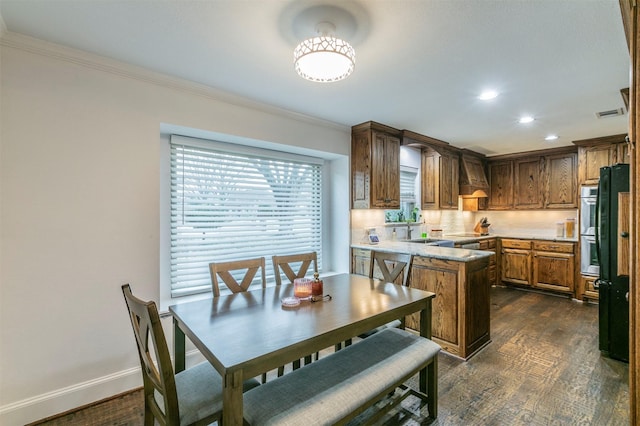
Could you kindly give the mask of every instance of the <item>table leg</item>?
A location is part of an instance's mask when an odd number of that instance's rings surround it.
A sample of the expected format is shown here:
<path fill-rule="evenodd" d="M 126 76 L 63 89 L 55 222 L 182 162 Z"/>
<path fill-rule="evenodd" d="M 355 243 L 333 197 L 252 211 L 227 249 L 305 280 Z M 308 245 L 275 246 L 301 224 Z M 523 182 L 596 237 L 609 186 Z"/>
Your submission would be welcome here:
<path fill-rule="evenodd" d="M 431 299 L 428 299 L 425 307 L 421 310 L 420 315 L 420 335 L 426 338 L 431 339 L 432 335 L 432 327 L 431 318 L 432 314 L 431 309 Z M 425 368 L 420 371 L 419 376 L 419 387 L 421 392 L 427 393 L 427 385 L 428 379 L 427 368 Z"/>
<path fill-rule="evenodd" d="M 173 323 L 174 325 L 174 354 L 175 364 L 174 369 L 176 374 L 180 372 L 185 370 L 185 361 L 186 357 L 185 342 L 185 336 L 184 332 L 180 329 L 178 323 L 174 317 Z"/>
<path fill-rule="evenodd" d="M 223 419 L 222 424 L 226 426 L 243 426 L 243 372 L 240 370 L 232 373 L 228 373 L 224 375 L 223 394 Z"/>

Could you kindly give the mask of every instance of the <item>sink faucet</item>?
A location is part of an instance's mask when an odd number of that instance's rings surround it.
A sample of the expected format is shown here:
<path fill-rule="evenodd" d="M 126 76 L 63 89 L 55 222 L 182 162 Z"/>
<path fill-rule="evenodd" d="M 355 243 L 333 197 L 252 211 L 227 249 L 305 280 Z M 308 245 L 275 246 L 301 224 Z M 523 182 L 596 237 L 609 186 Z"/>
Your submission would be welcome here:
<path fill-rule="evenodd" d="M 407 240 L 410 240 L 411 238 L 412 229 L 410 225 L 408 223 L 407 228 Z"/>

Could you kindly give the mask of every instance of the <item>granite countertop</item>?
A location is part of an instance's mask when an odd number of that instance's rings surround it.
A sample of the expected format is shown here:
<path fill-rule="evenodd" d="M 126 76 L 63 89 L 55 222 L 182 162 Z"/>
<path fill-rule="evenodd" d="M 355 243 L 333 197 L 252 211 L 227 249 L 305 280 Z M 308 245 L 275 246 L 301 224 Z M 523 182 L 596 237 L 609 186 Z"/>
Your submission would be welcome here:
<path fill-rule="evenodd" d="M 451 248 L 435 246 L 431 246 L 423 243 L 414 243 L 403 241 L 382 241 L 378 244 L 358 243 L 352 243 L 351 247 L 372 250 L 372 249 L 389 252 L 406 253 L 417 256 L 461 262 L 469 262 L 490 256 L 495 254 L 491 251 L 473 250 L 457 248 Z"/>
<path fill-rule="evenodd" d="M 462 233 L 452 233 L 437 238 L 442 239 L 452 240 L 456 243 L 465 243 L 478 241 L 493 238 L 509 238 L 518 239 L 541 240 L 559 242 L 578 242 L 578 237 L 573 237 L 569 238 L 563 237 L 547 236 L 541 235 L 509 233 L 510 234 L 492 234 L 486 235 Z"/>
<path fill-rule="evenodd" d="M 468 262 L 490 256 L 495 253 L 493 251 L 475 250 L 434 246 L 418 242 L 410 242 L 398 240 L 396 241 L 382 241 L 377 244 L 359 243 L 352 243 L 351 248 L 372 249 L 389 252 L 404 253 L 412 254 L 418 256 L 462 262 Z M 462 244 L 471 243 L 493 238 L 507 238 L 537 240 L 541 240 L 559 242 L 577 242 L 578 238 L 553 237 L 536 235 L 514 234 L 492 234 L 486 235 L 463 233 L 457 234 L 455 233 L 433 238 L 447 240 L 451 240 L 456 244 Z"/>

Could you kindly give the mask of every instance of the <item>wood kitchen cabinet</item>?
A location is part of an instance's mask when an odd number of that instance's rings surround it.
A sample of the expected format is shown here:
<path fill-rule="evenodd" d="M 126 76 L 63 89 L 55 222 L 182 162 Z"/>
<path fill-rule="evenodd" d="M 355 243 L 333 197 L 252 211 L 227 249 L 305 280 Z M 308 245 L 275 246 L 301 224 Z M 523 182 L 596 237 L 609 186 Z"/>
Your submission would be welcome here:
<path fill-rule="evenodd" d="M 488 281 L 491 286 L 497 285 L 497 238 L 490 238 L 490 239 L 479 240 L 480 250 L 492 251 L 495 253 L 489 259 L 488 269 L 487 274 Z"/>
<path fill-rule="evenodd" d="M 513 208 L 514 184 L 514 173 L 512 161 L 503 161 L 501 162 L 490 162 L 488 166 L 489 192 L 488 208 L 495 210 L 505 210 Z"/>
<path fill-rule="evenodd" d="M 541 154 L 522 157 L 512 154 L 493 159 L 489 163 L 489 180 L 490 186 L 488 208 L 492 210 L 529 209 L 564 209 L 577 208 L 578 200 L 577 177 L 578 163 L 575 148 L 563 148 L 558 149 L 539 151 Z"/>
<path fill-rule="evenodd" d="M 459 185 L 459 158 L 457 154 L 452 153 L 448 153 L 440 156 L 440 209 L 449 209 L 458 210 Z"/>
<path fill-rule="evenodd" d="M 414 259 L 409 286 L 433 292 L 437 294 L 432 303 L 432 339 L 442 346 L 443 350 L 466 360 L 490 342 L 490 286 L 487 281 L 487 266 L 490 258 L 479 259 L 469 262 L 460 262 L 416 256 Z M 414 314 L 406 318 L 406 328 L 419 330 L 419 316 Z"/>
<path fill-rule="evenodd" d="M 532 286 L 532 276 L 531 272 L 532 262 L 532 242 L 528 240 L 507 239 L 501 238 L 501 280 L 504 282 L 527 286 Z"/>
<path fill-rule="evenodd" d="M 396 209 L 400 207 L 400 132 L 393 128 L 372 122 L 368 122 L 352 127 L 351 162 L 352 202 L 352 209 L 371 209 L 375 208 Z"/>
<path fill-rule="evenodd" d="M 533 241 L 533 287 L 543 289 L 557 291 L 572 294 L 574 293 L 575 271 L 576 262 L 575 253 L 575 244 L 568 242 Z"/>
<path fill-rule="evenodd" d="M 352 273 L 362 275 L 368 276 L 369 274 L 371 254 L 370 250 L 368 250 L 357 248 L 352 248 L 352 267 L 351 269 Z"/>
<path fill-rule="evenodd" d="M 515 209 L 538 209 L 542 208 L 544 204 L 543 199 L 542 181 L 543 177 L 543 168 L 542 157 L 537 156 L 520 159 L 514 161 L 514 174 L 515 178 L 514 195 L 514 205 Z"/>
<path fill-rule="evenodd" d="M 588 303 L 590 301 L 599 301 L 599 291 L 595 286 L 595 282 L 598 277 L 594 276 L 581 276 L 580 279 L 579 290 L 579 294 L 577 294 L 577 298 L 582 300 Z"/>
<path fill-rule="evenodd" d="M 422 209 L 458 209 L 459 184 L 459 156 L 455 153 L 447 151 L 440 153 L 432 149 L 423 149 L 421 156 L 421 201 Z"/>
<path fill-rule="evenodd" d="M 581 185 L 598 185 L 600 168 L 619 163 L 630 163 L 628 145 L 625 139 L 627 134 L 620 134 L 611 136 L 582 140 L 572 142 L 578 146 L 578 183 Z"/>
<path fill-rule="evenodd" d="M 562 242 L 546 240 L 527 240 L 502 238 L 500 242 L 501 246 L 501 261 L 502 282 L 544 290 L 548 290 L 573 295 L 575 291 L 574 284 L 578 278 L 576 274 L 576 244 L 572 242 Z"/>
<path fill-rule="evenodd" d="M 578 185 L 577 181 L 578 169 L 578 162 L 577 153 L 568 153 L 564 154 L 549 155 L 545 157 L 545 169 L 546 172 L 544 208 L 570 209 L 578 207 Z"/>

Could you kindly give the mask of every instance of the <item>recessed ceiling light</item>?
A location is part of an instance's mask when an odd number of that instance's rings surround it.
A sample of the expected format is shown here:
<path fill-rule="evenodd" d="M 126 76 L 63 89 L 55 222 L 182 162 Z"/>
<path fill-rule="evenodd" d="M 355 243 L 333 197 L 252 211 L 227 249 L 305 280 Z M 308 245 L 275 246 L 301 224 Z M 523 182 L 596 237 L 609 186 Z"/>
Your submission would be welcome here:
<path fill-rule="evenodd" d="M 546 142 L 547 141 L 553 141 L 558 139 L 558 136 L 554 134 L 551 134 L 545 137 Z"/>
<path fill-rule="evenodd" d="M 483 91 L 478 97 L 478 99 L 483 100 L 490 100 L 495 98 L 498 96 L 498 92 L 497 92 L 493 90 L 485 90 L 487 91 Z"/>
<path fill-rule="evenodd" d="M 519 119 L 519 123 L 523 124 L 530 123 L 534 121 L 534 118 L 531 116 L 523 116 Z"/>

